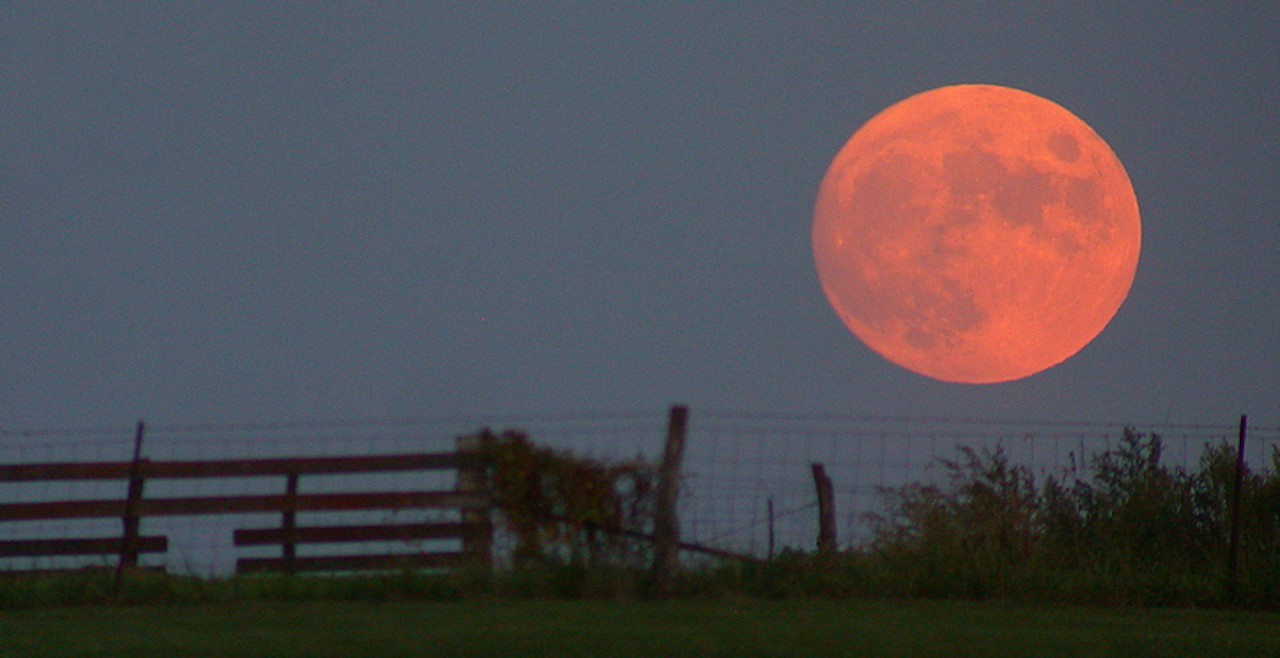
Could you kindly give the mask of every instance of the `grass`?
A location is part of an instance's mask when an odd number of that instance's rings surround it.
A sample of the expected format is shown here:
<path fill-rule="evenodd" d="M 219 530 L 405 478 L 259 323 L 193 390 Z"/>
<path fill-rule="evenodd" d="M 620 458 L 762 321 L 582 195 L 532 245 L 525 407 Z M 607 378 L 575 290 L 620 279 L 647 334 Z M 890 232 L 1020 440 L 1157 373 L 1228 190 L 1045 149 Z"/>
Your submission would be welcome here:
<path fill-rule="evenodd" d="M 1268 613 L 1185 609 L 1106 608 L 979 602 L 850 599 L 613 601 L 505 599 L 444 602 L 268 601 L 171 605 L 54 607 L 0 612 L 0 656 L 319 656 L 885 656 L 1280 656 L 1280 618 Z"/>

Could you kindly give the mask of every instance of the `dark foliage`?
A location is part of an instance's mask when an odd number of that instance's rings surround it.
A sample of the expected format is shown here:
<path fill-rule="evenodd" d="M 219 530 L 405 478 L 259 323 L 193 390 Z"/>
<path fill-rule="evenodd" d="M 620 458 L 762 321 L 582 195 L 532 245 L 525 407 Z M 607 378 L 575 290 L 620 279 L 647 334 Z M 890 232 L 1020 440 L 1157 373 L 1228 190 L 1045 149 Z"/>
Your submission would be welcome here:
<path fill-rule="evenodd" d="M 872 516 L 877 530 L 868 555 L 883 587 L 903 594 L 975 597 L 989 596 L 1143 604 L 1193 604 L 1250 603 L 1274 606 L 1280 603 L 1280 477 L 1274 467 L 1265 475 L 1245 473 L 1242 502 L 1242 556 L 1238 590 L 1232 592 L 1227 572 L 1231 502 L 1234 494 L 1235 450 L 1226 444 L 1207 446 L 1197 468 L 1190 471 L 1161 464 L 1161 437 L 1127 429 L 1116 447 L 1079 466 L 1037 482 L 1031 470 L 1011 464 L 1004 450 L 978 451 L 961 447 L 961 459 L 941 461 L 949 476 L 947 487 L 912 484 L 886 492 L 886 514 Z M 1272 456 L 1280 467 L 1280 453 Z"/>
<path fill-rule="evenodd" d="M 643 559 L 645 547 L 628 538 L 626 532 L 645 532 L 652 526 L 654 469 L 640 459 L 609 463 L 577 457 L 567 452 L 534 445 L 524 433 L 509 431 L 497 436 L 486 431 L 483 436 L 483 450 L 488 460 L 495 507 L 517 542 L 512 554 L 517 564 L 540 561 L 565 561 L 590 565 L 621 564 L 632 565 Z"/>

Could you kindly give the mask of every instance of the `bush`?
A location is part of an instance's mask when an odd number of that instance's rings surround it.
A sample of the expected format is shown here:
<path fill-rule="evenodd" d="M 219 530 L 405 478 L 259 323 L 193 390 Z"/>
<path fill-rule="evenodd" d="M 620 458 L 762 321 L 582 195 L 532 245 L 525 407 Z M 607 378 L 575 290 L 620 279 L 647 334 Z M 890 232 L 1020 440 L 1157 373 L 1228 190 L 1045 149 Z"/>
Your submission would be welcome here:
<path fill-rule="evenodd" d="M 568 453 L 534 445 L 523 433 L 508 431 L 499 436 L 486 431 L 482 435 L 482 448 L 489 464 L 494 503 L 507 528 L 516 538 L 513 557 L 517 565 L 533 562 L 585 563 L 594 566 L 613 564 L 636 566 L 644 563 L 647 547 L 628 537 L 628 533 L 645 532 L 652 525 L 655 470 L 640 459 L 607 463 L 577 457 Z"/>
<path fill-rule="evenodd" d="M 946 486 L 912 484 L 885 491 L 886 513 L 872 516 L 875 534 L 869 550 L 884 587 L 907 595 L 1028 598 L 1142 604 L 1222 604 L 1230 600 L 1275 606 L 1280 603 L 1280 555 L 1280 476 L 1247 473 L 1243 482 L 1241 589 L 1231 592 L 1226 566 L 1229 547 L 1230 507 L 1234 493 L 1235 450 L 1227 444 L 1207 446 L 1196 470 L 1172 469 L 1161 464 L 1161 437 L 1126 429 L 1117 447 L 1040 484 L 1026 467 L 1011 465 L 1004 451 L 961 448 L 959 460 L 940 460 L 948 476 Z M 1280 468 L 1280 452 L 1272 456 Z"/>

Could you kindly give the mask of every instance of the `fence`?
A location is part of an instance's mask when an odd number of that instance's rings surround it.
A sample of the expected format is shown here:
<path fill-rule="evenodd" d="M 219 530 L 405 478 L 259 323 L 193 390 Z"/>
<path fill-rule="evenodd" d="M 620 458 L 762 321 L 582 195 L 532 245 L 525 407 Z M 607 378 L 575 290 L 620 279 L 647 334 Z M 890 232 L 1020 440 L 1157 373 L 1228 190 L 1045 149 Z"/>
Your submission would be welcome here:
<path fill-rule="evenodd" d="M 1086 470 L 1099 455 L 1118 448 L 1127 428 L 1161 437 L 1163 466 L 1194 471 L 1207 447 L 1225 444 L 1236 449 L 1240 434 L 1240 419 L 1228 419 L 1221 424 L 1199 424 L 1035 421 L 1031 420 L 826 415 L 706 413 L 692 415 L 682 505 L 687 520 L 683 535 L 692 541 L 765 557 L 785 549 L 816 550 L 819 536 L 820 502 L 813 464 L 820 464 L 831 489 L 832 541 L 839 550 L 864 545 L 875 529 L 870 517 L 885 512 L 885 493 L 909 483 L 946 485 L 949 474 L 941 460 L 960 458 L 960 449 L 1002 450 L 1012 464 L 1027 468 L 1042 483 L 1049 477 L 1068 477 Z M 1273 456 L 1280 445 L 1280 427 L 1255 423 L 1249 426 L 1242 465 L 1253 473 L 1275 472 Z"/>
<path fill-rule="evenodd" d="M 139 517 L 138 564 L 174 572 L 213 576 L 256 568 L 284 569 L 289 537 L 294 538 L 293 567 L 334 568 L 352 556 L 465 553 L 464 537 L 448 535 L 464 524 L 463 510 L 447 505 L 399 505 L 418 491 L 457 492 L 456 469 L 298 472 L 295 497 L 312 501 L 354 490 L 392 495 L 377 509 L 324 509 L 291 503 L 287 470 L 221 477 L 194 477 L 157 466 L 175 462 L 268 463 L 306 458 L 316 463 L 391 463 L 403 456 L 454 452 L 456 437 L 473 435 L 485 428 L 524 430 L 535 443 L 604 462 L 639 457 L 654 465 L 662 461 L 670 417 L 661 411 L 632 413 L 393 419 L 377 421 L 164 427 L 147 429 L 143 475 L 147 490 Z M 827 415 L 741 414 L 694 410 L 689 416 L 676 509 L 676 531 L 684 544 L 766 559 L 786 549 L 812 551 L 818 547 L 820 520 L 825 551 L 859 546 L 871 537 L 867 515 L 882 511 L 884 491 L 911 482 L 942 483 L 947 475 L 939 460 L 955 457 L 957 448 L 992 449 L 998 445 L 1013 462 L 1043 476 L 1068 474 L 1118 444 L 1127 426 L 1163 437 L 1163 463 L 1193 469 L 1207 446 L 1227 443 L 1235 448 L 1240 428 L 1235 418 L 1216 424 L 1061 422 Z M 10 542 L 77 539 L 94 543 L 64 544 L 62 550 L 94 549 L 85 555 L 0 556 L 0 569 L 59 568 L 117 564 L 129 479 L 122 475 L 111 480 L 0 480 L 0 502 L 6 506 L 42 504 L 60 500 L 100 501 L 105 516 L 35 520 L 0 516 L 0 540 Z M 114 462 L 117 475 L 131 462 L 132 431 L 116 430 L 0 432 L 0 463 L 10 470 L 40 463 Z M 1250 426 L 1242 463 L 1254 472 L 1271 471 L 1280 428 L 1256 422 Z M 256 497 L 267 502 L 188 515 L 154 515 L 159 499 Z M 378 527 L 391 525 L 422 528 L 408 541 L 387 531 L 297 531 L 313 527 Z M 500 565 L 510 550 L 510 538 L 498 528 L 493 536 L 492 553 Z M 818 485 L 825 482 L 830 496 L 821 506 Z M 292 535 L 285 514 L 295 514 Z"/>
<path fill-rule="evenodd" d="M 459 438 L 457 452 L 344 456 L 168 461 L 154 461 L 141 457 L 145 426 L 139 422 L 131 461 L 35 463 L 0 465 L 0 483 L 115 482 L 125 485 L 124 497 L 0 502 L 0 522 L 32 522 L 39 524 L 62 520 L 120 519 L 122 534 L 113 536 L 0 539 L 0 557 L 28 559 L 37 569 L 69 556 L 114 557 L 117 571 L 138 567 L 140 555 L 167 553 L 170 539 L 163 535 L 141 535 L 140 528 L 145 519 L 207 515 L 270 514 L 280 518 L 278 527 L 234 529 L 231 540 L 236 547 L 273 546 L 281 554 L 270 557 L 240 557 L 235 563 L 237 573 L 371 570 L 454 566 L 468 560 L 487 563 L 490 553 L 489 495 L 484 483 L 484 466 L 475 437 Z M 457 471 L 457 485 L 449 490 L 372 490 L 368 487 L 340 492 L 300 493 L 300 480 L 343 474 L 361 475 L 448 470 Z M 282 479 L 282 491 L 198 496 L 144 497 L 146 484 L 168 481 L 214 479 L 234 482 L 246 478 Z M 298 525 L 298 514 L 396 512 L 406 510 L 457 510 L 460 520 L 448 522 L 392 522 L 356 524 Z M 349 544 L 368 546 L 372 541 L 397 545 L 401 550 L 368 550 L 352 554 L 298 556 L 298 546 Z M 461 551 L 402 550 L 418 540 L 460 540 Z"/>

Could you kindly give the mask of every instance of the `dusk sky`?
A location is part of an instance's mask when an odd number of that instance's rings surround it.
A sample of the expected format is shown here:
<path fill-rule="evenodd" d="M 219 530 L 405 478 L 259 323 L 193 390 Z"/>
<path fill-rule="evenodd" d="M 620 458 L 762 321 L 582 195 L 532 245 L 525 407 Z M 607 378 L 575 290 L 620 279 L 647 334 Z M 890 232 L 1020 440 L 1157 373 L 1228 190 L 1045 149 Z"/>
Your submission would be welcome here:
<path fill-rule="evenodd" d="M 1229 424 L 1243 412 L 1265 427 L 1280 421 L 1280 3 L 1042 3 L 1050 8 L 970 4 L 723 4 L 671 7 L 662 3 L 10 3 L 0 5 L 0 417 L 2 430 L 194 423 L 232 423 L 471 414 L 659 412 L 673 402 L 707 410 Z M 980 386 L 941 383 L 902 369 L 872 352 L 847 331 L 822 295 L 809 234 L 818 186 L 834 155 L 856 129 L 882 109 L 919 91 L 959 83 L 1005 84 L 1054 100 L 1090 124 L 1119 155 L 1135 188 L 1144 226 L 1141 258 L 1128 299 L 1105 331 L 1073 359 L 1022 381 Z"/>

